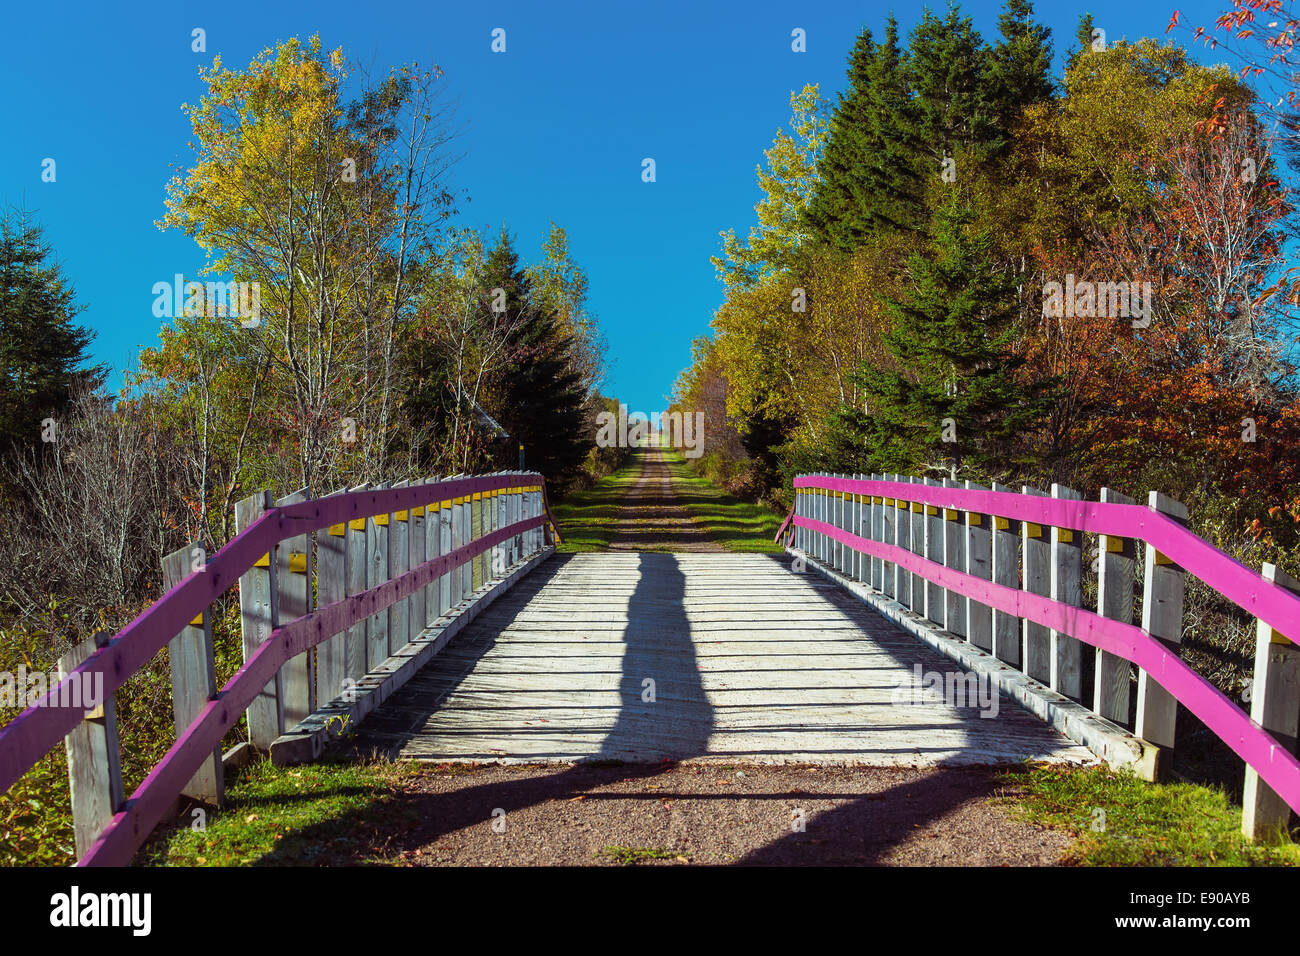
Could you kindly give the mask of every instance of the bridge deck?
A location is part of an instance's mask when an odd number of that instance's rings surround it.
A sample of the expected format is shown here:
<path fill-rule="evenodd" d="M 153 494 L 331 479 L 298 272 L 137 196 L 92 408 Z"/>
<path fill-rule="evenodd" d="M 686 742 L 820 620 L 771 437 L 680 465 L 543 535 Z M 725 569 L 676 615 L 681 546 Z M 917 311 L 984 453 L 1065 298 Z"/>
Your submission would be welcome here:
<path fill-rule="evenodd" d="M 896 687 L 914 685 L 914 668 L 947 674 L 958 667 L 815 575 L 791 573 L 787 561 L 767 555 L 603 553 L 556 556 L 499 599 L 362 725 L 363 742 L 410 760 L 544 762 L 595 759 L 653 762 L 667 758 L 744 763 L 784 762 L 914 766 L 1003 763 L 1028 759 L 1092 763 L 1096 758 L 1003 696 L 995 717 L 983 717 L 975 699 L 964 709 L 937 703 L 898 704 Z"/>

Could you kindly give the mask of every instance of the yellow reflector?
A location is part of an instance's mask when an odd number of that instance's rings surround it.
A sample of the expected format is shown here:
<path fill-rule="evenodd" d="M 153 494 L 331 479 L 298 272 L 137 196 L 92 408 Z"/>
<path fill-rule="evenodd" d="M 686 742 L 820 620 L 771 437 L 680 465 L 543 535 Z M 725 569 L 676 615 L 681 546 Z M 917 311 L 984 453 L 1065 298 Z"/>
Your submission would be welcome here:
<path fill-rule="evenodd" d="M 289 556 L 289 561 L 288 565 L 290 572 L 297 573 L 306 573 L 307 569 L 307 554 L 300 552 L 291 552 Z"/>
<path fill-rule="evenodd" d="M 1030 522 L 1025 522 L 1023 525 L 1027 537 L 1037 538 L 1042 537 L 1042 527 L 1038 524 Z"/>
<path fill-rule="evenodd" d="M 398 521 L 405 522 L 409 521 L 409 512 L 406 510 L 400 510 L 395 512 L 394 516 Z"/>
<path fill-rule="evenodd" d="M 389 515 L 386 513 L 373 516 L 373 520 L 376 525 L 387 526 L 389 523 Z"/>
<path fill-rule="evenodd" d="M 351 520 L 349 523 L 351 529 L 355 531 L 364 531 L 366 527 L 366 518 L 357 518 Z"/>
<path fill-rule="evenodd" d="M 203 617 L 201 613 L 197 616 L 190 622 L 190 626 L 202 627 L 203 623 Z"/>
<path fill-rule="evenodd" d="M 418 506 L 410 510 L 413 517 L 423 517 L 425 514 L 425 506 Z"/>
<path fill-rule="evenodd" d="M 265 554 L 255 562 L 254 567 L 261 567 L 270 568 L 270 554 Z"/>
<path fill-rule="evenodd" d="M 329 526 L 329 536 L 345 536 L 345 523 L 339 523 Z"/>

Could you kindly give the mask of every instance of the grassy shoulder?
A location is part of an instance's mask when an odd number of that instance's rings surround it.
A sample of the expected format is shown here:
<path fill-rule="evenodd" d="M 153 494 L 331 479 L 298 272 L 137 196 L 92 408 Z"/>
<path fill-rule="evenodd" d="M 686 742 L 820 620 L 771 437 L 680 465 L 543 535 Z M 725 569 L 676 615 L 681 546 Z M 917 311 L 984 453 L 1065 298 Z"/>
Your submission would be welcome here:
<path fill-rule="evenodd" d="M 607 550 L 624 499 L 637 480 L 640 466 L 634 457 L 630 462 L 611 474 L 600 479 L 590 488 L 573 494 L 553 507 L 554 516 L 564 540 L 557 549 L 562 553 L 600 551 Z"/>
<path fill-rule="evenodd" d="M 263 758 L 241 769 L 227 788 L 227 805 L 219 811 L 210 811 L 201 828 L 196 828 L 197 817 L 182 818 L 181 824 L 159 830 L 137 856 L 137 866 L 327 865 L 389 862 L 381 840 L 375 839 L 381 824 L 391 823 L 391 800 L 404 778 L 416 772 L 412 764 L 375 761 L 352 762 L 330 761 L 278 768 Z"/>
<path fill-rule="evenodd" d="M 1287 837 L 1275 845 L 1248 842 L 1240 833 L 1241 811 L 1221 790 L 1192 783 L 1149 784 L 1128 773 L 1105 768 L 1075 768 L 1052 766 L 1034 766 L 1007 773 L 1008 791 L 1002 799 L 1015 813 L 1036 824 L 1069 831 L 1077 840 L 1063 863 L 1086 866 L 1300 866 L 1300 846 Z"/>
<path fill-rule="evenodd" d="M 736 498 L 693 471 L 679 452 L 664 450 L 674 488 L 691 517 L 728 551 L 756 553 L 781 553 L 784 549 L 772 540 L 783 519 L 763 506 Z"/>

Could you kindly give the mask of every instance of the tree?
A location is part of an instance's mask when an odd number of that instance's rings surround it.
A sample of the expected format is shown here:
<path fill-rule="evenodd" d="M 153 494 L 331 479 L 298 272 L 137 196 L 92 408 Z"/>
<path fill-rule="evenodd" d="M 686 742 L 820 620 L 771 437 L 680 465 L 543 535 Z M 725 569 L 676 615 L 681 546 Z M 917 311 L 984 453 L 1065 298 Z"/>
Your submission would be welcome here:
<path fill-rule="evenodd" d="M 586 430 L 587 418 L 584 414 L 587 394 L 572 362 L 573 340 L 563 329 L 559 313 L 537 301 L 528 273 L 523 269 L 509 233 L 504 229 L 487 258 L 483 281 L 491 289 L 493 298 L 504 305 L 512 332 L 508 359 L 494 382 L 491 404 L 498 420 L 512 438 L 502 467 L 517 467 L 511 452 L 523 445 L 526 467 L 543 473 L 560 493 L 575 480 L 595 436 Z"/>
<path fill-rule="evenodd" d="M 889 300 L 895 324 L 883 337 L 895 367 L 862 364 L 858 377 L 866 397 L 866 411 L 844 409 L 843 418 L 862 433 L 875 471 L 945 470 L 953 477 L 966 473 L 986 479 L 1016 466 L 1017 447 L 1051 401 L 1044 387 L 1022 381 L 1017 373 L 1024 360 L 1013 348 L 1018 336 L 1015 284 L 997 261 L 992 237 L 975 223 L 969 205 L 955 192 L 937 212 L 933 238 L 926 253 L 913 256 L 910 265 L 916 292 L 908 298 Z"/>
<path fill-rule="evenodd" d="M 1012 130 L 1026 108 L 1032 105 L 1050 101 L 1054 88 L 1050 76 L 1052 49 L 1050 29 L 1033 21 L 1033 8 L 1030 0 L 1008 0 L 999 19 L 999 32 L 1001 38 L 991 51 L 989 77 L 994 105 L 994 121 L 1009 142 Z"/>
<path fill-rule="evenodd" d="M 0 219 L 0 454 L 13 454 L 17 449 L 41 443 L 44 418 L 60 418 L 77 391 L 100 388 L 107 376 L 103 365 L 87 366 L 86 350 L 94 333 L 73 321 L 84 309 L 76 303 L 74 290 L 52 258 L 52 250 L 43 237 L 43 228 L 35 223 L 26 211 L 9 210 Z"/>

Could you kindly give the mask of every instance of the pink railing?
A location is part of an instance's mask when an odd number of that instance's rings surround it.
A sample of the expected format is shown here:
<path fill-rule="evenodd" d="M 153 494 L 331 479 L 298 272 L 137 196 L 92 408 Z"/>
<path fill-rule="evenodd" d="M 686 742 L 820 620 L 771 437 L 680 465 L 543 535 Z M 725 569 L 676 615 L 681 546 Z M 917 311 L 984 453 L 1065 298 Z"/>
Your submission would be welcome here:
<path fill-rule="evenodd" d="M 1295 651 L 1283 635 L 1300 635 L 1300 594 L 1266 579 L 1192 533 L 1175 517 L 1149 506 L 1082 501 L 1072 493 L 1052 497 L 897 479 L 806 475 L 795 477 L 796 504 L 776 535 L 805 556 L 895 596 L 906 606 L 915 605 L 914 592 L 897 572 L 905 572 L 943 590 L 945 597 L 935 606 L 942 610 L 951 593 L 985 608 L 1051 629 L 1136 665 L 1152 679 L 1224 741 L 1289 807 L 1300 812 L 1300 762 L 1292 752 L 1298 699 L 1272 674 L 1260 674 L 1258 654 L 1254 692 L 1263 694 L 1269 684 L 1271 714 L 1280 714 L 1281 740 L 1180 659 L 1168 632 L 1158 638 L 1129 620 L 1115 619 L 1025 588 L 1023 576 L 991 573 L 985 553 L 977 568 L 965 560 L 975 552 L 959 549 L 956 562 L 931 549 L 933 522 L 958 521 L 960 527 L 989 529 L 995 522 L 980 522 L 986 516 L 1001 520 L 1000 531 L 1019 521 L 1039 536 L 1046 527 L 1140 541 L 1148 546 L 1148 583 L 1152 565 L 1191 573 L 1262 623 L 1260 641 Z M 1176 616 L 1181 617 L 1182 584 L 1176 591 Z M 1172 746 L 1172 716 L 1167 740 L 1158 743 Z M 922 541 L 915 538 L 917 526 L 924 528 Z M 1148 593 L 1143 600 L 1156 601 L 1161 595 Z"/>
<path fill-rule="evenodd" d="M 493 548 L 515 539 L 523 544 L 516 549 L 523 557 L 544 548 L 543 528 L 557 537 L 546 498 L 544 479 L 538 474 L 508 473 L 488 476 L 459 478 L 405 487 L 341 493 L 269 510 L 209 557 L 199 571 L 189 574 L 109 642 L 76 666 L 43 698 L 0 730 L 0 792 L 5 791 L 83 723 L 84 710 L 54 704 L 68 700 L 66 686 L 101 673 L 105 699 L 111 701 L 113 693 L 261 560 L 286 539 L 368 517 L 418 509 L 451 499 L 468 504 L 482 496 L 510 493 L 518 498 L 512 521 L 489 530 L 449 552 L 432 557 L 395 578 L 277 626 L 202 710 L 101 832 L 79 863 L 83 865 L 126 865 L 236 721 L 288 661 L 410 595 Z"/>

